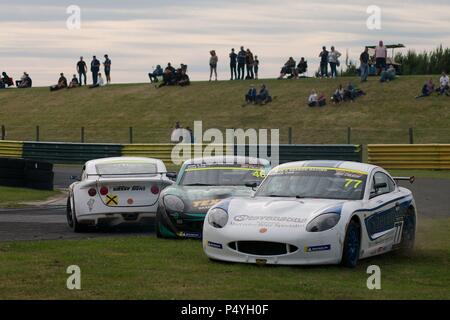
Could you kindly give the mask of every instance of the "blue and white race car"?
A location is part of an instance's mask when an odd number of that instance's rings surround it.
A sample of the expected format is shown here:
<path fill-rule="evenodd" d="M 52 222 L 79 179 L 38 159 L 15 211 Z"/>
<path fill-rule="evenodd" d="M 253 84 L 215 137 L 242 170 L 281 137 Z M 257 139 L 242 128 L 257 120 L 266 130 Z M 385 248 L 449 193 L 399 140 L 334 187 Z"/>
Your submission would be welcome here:
<path fill-rule="evenodd" d="M 213 206 L 207 213 L 203 229 L 203 250 L 210 259 L 234 262 L 291 265 L 324 264 L 342 264 L 353 268 L 359 259 L 375 256 L 398 248 L 409 250 L 414 246 L 417 216 L 415 202 L 411 191 L 397 185 L 396 180 L 409 178 L 394 178 L 385 170 L 377 166 L 352 162 L 332 161 L 304 161 L 284 164 L 272 169 L 260 186 L 253 197 L 226 199 Z"/>

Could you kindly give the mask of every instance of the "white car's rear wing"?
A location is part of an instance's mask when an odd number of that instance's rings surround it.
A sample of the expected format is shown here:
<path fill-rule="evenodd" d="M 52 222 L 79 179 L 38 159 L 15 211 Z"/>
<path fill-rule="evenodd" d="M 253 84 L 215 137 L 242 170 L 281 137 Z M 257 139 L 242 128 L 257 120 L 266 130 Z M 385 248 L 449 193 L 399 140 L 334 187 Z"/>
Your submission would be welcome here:
<path fill-rule="evenodd" d="M 414 183 L 415 179 L 415 176 L 410 176 L 412 177 L 393 177 L 394 180 L 399 181 L 409 181 L 411 184 Z"/>

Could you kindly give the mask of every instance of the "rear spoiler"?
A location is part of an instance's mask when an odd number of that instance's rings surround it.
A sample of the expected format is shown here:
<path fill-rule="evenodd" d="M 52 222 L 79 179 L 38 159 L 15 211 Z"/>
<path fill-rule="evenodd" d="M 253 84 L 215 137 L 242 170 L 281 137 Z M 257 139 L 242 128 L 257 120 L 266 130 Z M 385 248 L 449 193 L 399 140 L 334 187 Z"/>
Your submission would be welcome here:
<path fill-rule="evenodd" d="M 112 173 L 104 174 L 98 174 L 100 173 L 92 174 L 87 174 L 87 177 L 94 176 L 102 177 L 105 176 L 119 176 L 117 177 L 124 176 L 154 176 L 167 174 L 169 172 L 152 172 L 150 173 L 124 173 L 110 174 Z"/>
<path fill-rule="evenodd" d="M 415 181 L 415 176 L 410 176 L 412 177 L 394 177 L 392 178 L 396 181 L 409 181 L 412 185 Z"/>

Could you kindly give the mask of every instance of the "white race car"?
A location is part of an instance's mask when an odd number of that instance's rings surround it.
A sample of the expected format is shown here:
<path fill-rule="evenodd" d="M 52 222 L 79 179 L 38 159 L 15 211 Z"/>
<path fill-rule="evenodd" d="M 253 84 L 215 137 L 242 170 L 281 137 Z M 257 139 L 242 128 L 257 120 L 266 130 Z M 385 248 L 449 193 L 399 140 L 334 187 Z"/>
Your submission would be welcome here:
<path fill-rule="evenodd" d="M 159 196 L 162 189 L 173 183 L 168 177 L 166 168 L 163 162 L 157 159 L 133 157 L 119 157 L 115 158 L 107 158 L 88 161 L 83 167 L 80 180 L 70 185 L 67 203 L 67 223 L 76 232 L 84 231 L 89 225 L 113 225 L 138 222 L 144 219 L 154 217 L 156 213 Z"/>
<path fill-rule="evenodd" d="M 409 179 L 412 183 L 414 178 L 392 178 L 386 170 L 376 166 L 352 162 L 332 161 L 304 161 L 284 164 L 272 169 L 252 198 L 230 198 L 222 201 L 214 206 L 208 211 L 203 228 L 203 250 L 210 259 L 234 262 L 289 265 L 326 264 L 342 264 L 353 268 L 359 259 L 381 254 L 397 248 L 412 249 L 415 238 L 417 216 L 415 202 L 411 191 L 397 185 L 395 181 Z"/>

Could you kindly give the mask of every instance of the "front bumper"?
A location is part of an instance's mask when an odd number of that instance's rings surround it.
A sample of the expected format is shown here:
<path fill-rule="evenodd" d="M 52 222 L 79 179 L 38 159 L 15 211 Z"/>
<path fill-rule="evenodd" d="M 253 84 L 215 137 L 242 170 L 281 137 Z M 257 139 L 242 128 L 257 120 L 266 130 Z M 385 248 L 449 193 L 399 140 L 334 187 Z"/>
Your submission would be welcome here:
<path fill-rule="evenodd" d="M 320 233 L 312 233 L 298 230 L 286 232 L 276 232 L 279 230 L 269 230 L 262 234 L 258 231 L 259 227 L 254 230 L 243 230 L 239 231 L 227 229 L 227 225 L 224 229 L 216 229 L 209 225 L 205 224 L 203 232 L 203 248 L 206 255 L 212 259 L 231 262 L 264 264 L 283 265 L 306 265 L 337 264 L 341 262 L 343 244 L 340 236 L 336 228 L 331 229 Z M 280 253 L 261 254 L 255 253 L 261 249 L 264 245 L 271 246 L 275 243 L 287 246 L 286 252 Z M 239 247 L 240 242 L 245 245 L 245 250 Z"/>
<path fill-rule="evenodd" d="M 162 218 L 160 223 L 161 223 L 166 232 L 170 232 L 171 236 L 180 238 L 201 239 L 202 237 L 203 224 L 206 214 L 207 213 L 187 213 L 183 212 L 177 213 L 168 213 L 165 209 L 160 207 L 158 210 Z"/>

